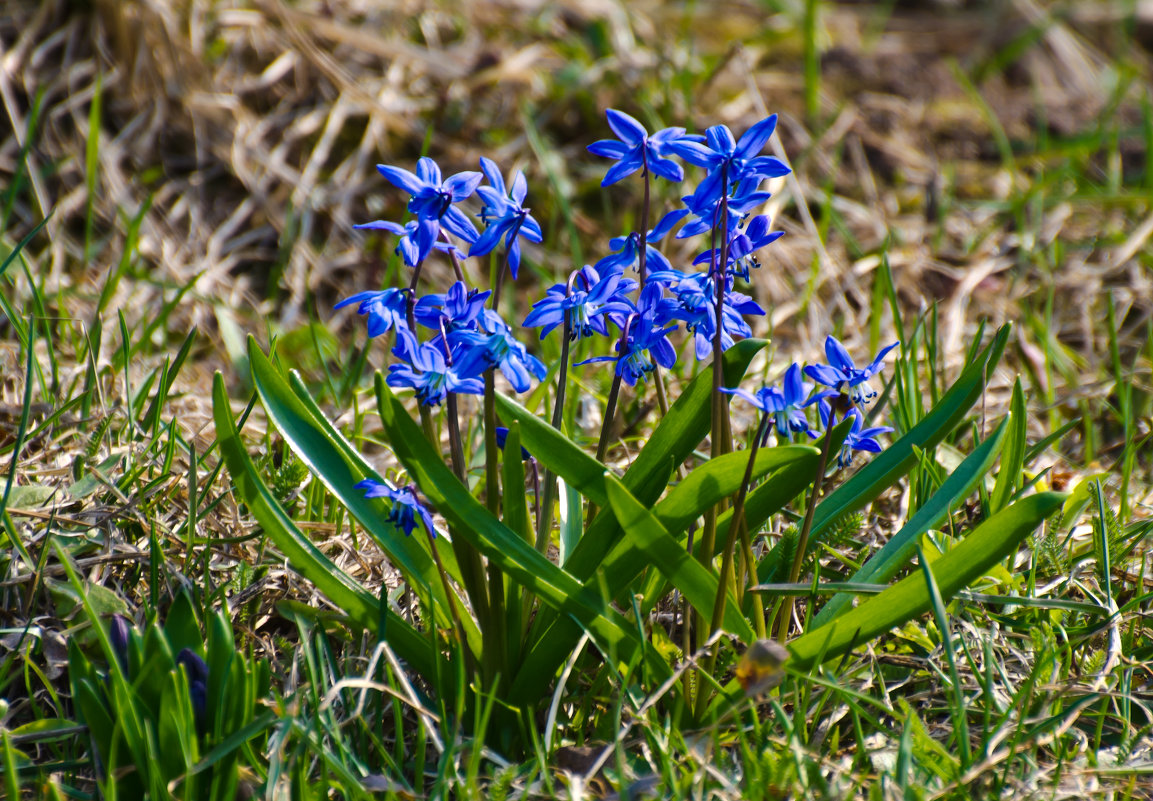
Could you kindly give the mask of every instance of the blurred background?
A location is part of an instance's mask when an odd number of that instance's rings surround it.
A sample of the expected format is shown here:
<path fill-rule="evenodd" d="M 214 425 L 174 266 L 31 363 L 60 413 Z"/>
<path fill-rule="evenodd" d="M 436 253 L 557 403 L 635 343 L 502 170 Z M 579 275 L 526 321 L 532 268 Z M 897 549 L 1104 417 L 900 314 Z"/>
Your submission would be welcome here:
<path fill-rule="evenodd" d="M 1028 377 L 1034 408 L 1051 424 L 1081 414 L 1085 421 L 1069 455 L 1089 463 L 1117 444 L 1109 397 L 1119 363 L 1148 415 L 1153 303 L 1153 169 L 1148 160 L 1153 127 L 1150 75 L 1153 5 L 1149 0 L 844 2 L 618 2 L 614 0 L 430 2 L 350 0 L 4 0 L 0 16 L 0 247 L 6 252 L 48 218 L 3 279 L 11 307 L 0 321 L 2 373 L 18 374 L 10 317 L 39 296 L 45 316 L 69 320 L 74 344 L 101 313 L 122 312 L 131 330 L 157 319 L 135 357 L 161 359 L 196 325 L 202 333 L 182 380 L 197 386 L 217 367 L 244 384 L 243 335 L 278 336 L 305 370 L 338 369 L 363 330 L 351 309 L 331 310 L 341 297 L 394 282 L 393 242 L 351 230 L 354 223 L 404 217 L 403 198 L 373 168 L 379 162 L 409 167 L 426 152 L 450 172 L 475 168 L 481 154 L 528 174 L 530 207 L 547 235 L 510 291 L 510 317 L 521 316 L 559 275 L 608 254 L 607 239 L 632 230 L 640 198 L 639 180 L 602 191 L 603 163 L 584 148 L 608 133 L 603 110 L 618 107 L 653 127 L 729 125 L 737 134 L 770 112 L 781 114 L 773 145 L 795 168 L 765 209 L 786 235 L 763 254 L 750 292 L 770 313 L 757 330 L 786 359 L 814 357 L 828 332 L 863 348 L 894 336 L 893 310 L 882 291 L 887 260 L 907 330 L 936 303 L 941 371 L 955 371 L 983 319 L 1017 321 L 1013 354 L 997 387 L 1009 388 L 1015 369 Z M 671 242 L 666 254 L 682 267 L 694 252 Z M 659 186 L 658 203 L 669 204 L 684 187 Z"/>

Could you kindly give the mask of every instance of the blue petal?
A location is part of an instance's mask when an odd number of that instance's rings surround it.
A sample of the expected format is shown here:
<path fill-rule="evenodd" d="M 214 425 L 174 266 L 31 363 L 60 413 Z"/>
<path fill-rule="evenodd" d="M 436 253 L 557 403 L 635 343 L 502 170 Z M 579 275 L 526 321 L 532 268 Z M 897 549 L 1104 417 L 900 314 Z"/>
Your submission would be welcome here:
<path fill-rule="evenodd" d="M 417 175 L 427 184 L 438 188 L 442 181 L 442 174 L 440 168 L 434 160 L 428 157 L 422 157 L 418 160 L 417 169 Z"/>
<path fill-rule="evenodd" d="M 825 344 L 825 353 L 830 366 L 844 373 L 847 373 L 855 369 L 855 365 L 850 355 L 841 343 L 833 335 L 828 335 Z"/>
<path fill-rule="evenodd" d="M 587 146 L 587 150 L 591 153 L 598 156 L 616 159 L 620 159 L 628 153 L 630 148 L 622 142 L 615 140 L 606 140 L 608 139 L 595 142 Z"/>
<path fill-rule="evenodd" d="M 773 114 L 753 126 L 743 134 L 736 148 L 735 157 L 746 159 L 751 159 L 760 153 L 774 132 L 777 121 L 777 115 Z"/>
<path fill-rule="evenodd" d="M 609 126 L 622 142 L 634 147 L 643 143 L 648 136 L 647 131 L 636 119 L 625 113 L 614 109 L 607 109 L 606 115 Z"/>
<path fill-rule="evenodd" d="M 425 184 L 414 174 L 401 168 L 382 164 L 378 164 L 377 169 L 390 183 L 414 196 L 418 194 L 425 188 Z"/>
<path fill-rule="evenodd" d="M 502 197 L 507 195 L 507 193 L 501 171 L 498 165 L 492 160 L 482 156 L 480 159 L 481 170 L 493 189 Z"/>

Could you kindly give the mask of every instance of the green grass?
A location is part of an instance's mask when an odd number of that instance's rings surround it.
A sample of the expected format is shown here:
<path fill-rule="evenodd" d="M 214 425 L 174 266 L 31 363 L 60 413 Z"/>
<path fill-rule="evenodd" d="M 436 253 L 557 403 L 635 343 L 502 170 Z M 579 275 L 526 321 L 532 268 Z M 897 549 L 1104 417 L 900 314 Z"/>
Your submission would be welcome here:
<path fill-rule="evenodd" d="M 195 777 L 235 758 L 242 792 L 303 798 L 550 798 L 587 793 L 675 799 L 1069 797 L 1143 798 L 1153 769 L 1147 671 L 1153 648 L 1148 626 L 1153 330 L 1148 239 L 1132 239 L 1152 212 L 1150 57 L 1129 3 L 1100 3 L 1101 18 L 1087 20 L 1084 4 L 1054 3 L 1030 21 L 982 6 L 958 14 L 947 42 L 935 10 L 908 3 L 845 7 L 813 1 L 742 6 L 725 18 L 702 5 L 665 4 L 618 19 L 580 8 L 568 16 L 493 8 L 359 19 L 337 2 L 330 19 L 303 5 L 240 36 L 234 23 L 204 24 L 196 47 L 157 16 L 139 23 L 174 47 L 131 57 L 115 33 L 63 49 L 72 29 L 114 31 L 129 21 L 107 3 L 35 18 L 31 7 L 0 23 L 6 52 L 24 30 L 44 51 L 12 60 L 21 91 L 4 95 L 12 129 L 0 135 L 0 640 L 0 795 L 32 798 L 112 797 L 88 732 L 79 728 L 73 681 L 83 660 L 104 671 L 111 651 L 91 621 L 126 613 L 141 632 L 195 610 L 183 638 L 208 643 L 219 612 L 250 675 L 267 659 L 272 687 L 235 731 L 189 761 Z M 843 583 L 906 527 L 918 561 L 891 578 L 934 574 L 923 567 L 1013 500 L 1049 489 L 1075 490 L 1072 501 L 972 588 L 874 642 L 807 671 L 789 667 L 779 687 L 703 724 L 672 700 L 680 669 L 662 685 L 614 672 L 586 639 L 563 664 L 563 678 L 535 714 L 514 715 L 494 697 L 466 706 L 466 670 L 434 647 L 427 669 L 460 690 L 446 698 L 372 632 L 381 606 L 418 620 L 420 601 L 335 494 L 289 448 L 256 399 L 243 335 L 251 332 L 300 378 L 341 432 L 383 476 L 400 479 L 369 393 L 384 356 L 333 302 L 392 282 L 401 269 L 385 241 L 367 246 L 348 224 L 401 213 L 371 168 L 376 161 L 407 163 L 427 151 L 463 170 L 483 154 L 525 167 L 548 247 L 532 251 L 506 302 L 519 316 L 558 275 L 606 253 L 606 239 L 630 227 L 639 198 L 604 193 L 584 146 L 604 133 L 603 108 L 620 107 L 653 125 L 745 124 L 762 103 L 784 115 L 781 137 L 805 197 L 783 186 L 771 207 L 788 235 L 766 256 L 752 294 L 771 312 L 774 362 L 816 358 L 826 332 L 873 351 L 898 331 L 905 344 L 877 418 L 907 432 L 925 417 L 1000 322 L 1017 323 L 1004 360 L 984 395 L 945 441 L 921 453 L 905 480 L 819 546 L 811 581 L 768 588 L 767 602 L 792 593 L 809 621 L 840 591 L 866 598 L 864 586 Z M 215 369 L 256 475 L 336 583 L 312 582 L 235 491 L 210 404 Z M 194 104 L 160 109 L 161 146 L 144 134 L 157 90 L 149 81 L 236 99 L 227 115 Z M 996 476 L 964 485 L 948 479 L 1012 411 Z M 641 601 L 616 615 L 670 656 L 681 647 L 667 629 L 672 607 L 641 615 Z M 643 439 L 655 423 L 643 395 L 626 395 L 620 413 Z M 1062 62 L 1070 41 L 1091 67 L 1080 95 Z M 289 197 L 323 139 L 329 148 L 297 205 Z M 584 394 L 603 409 L 609 382 L 595 373 L 579 377 Z M 126 712 L 119 729 L 147 755 L 155 743 Z M 147 693 L 125 684 L 114 710 L 139 709 Z M 432 54 L 430 62 L 390 47 L 385 30 Z M 588 409 L 573 398 L 564 422 L 576 439 Z M 714 644 L 719 665 L 736 665 L 739 648 L 725 637 Z M 765 530 L 770 547 L 795 521 L 781 518 Z M 471 426 L 465 450 L 479 461 L 483 440 Z M 157 798 L 168 794 L 157 774 L 139 777 Z M 287 73 L 269 67 L 288 46 L 293 62 Z M 973 35 L 975 26 L 1013 31 L 1002 38 Z M 637 440 L 608 457 L 627 466 Z M 485 41 L 484 54 L 457 48 L 461 41 Z M 558 348 L 546 340 L 538 352 L 551 365 Z M 521 402 L 545 410 L 544 392 Z M 660 203 L 677 191 L 657 183 Z"/>

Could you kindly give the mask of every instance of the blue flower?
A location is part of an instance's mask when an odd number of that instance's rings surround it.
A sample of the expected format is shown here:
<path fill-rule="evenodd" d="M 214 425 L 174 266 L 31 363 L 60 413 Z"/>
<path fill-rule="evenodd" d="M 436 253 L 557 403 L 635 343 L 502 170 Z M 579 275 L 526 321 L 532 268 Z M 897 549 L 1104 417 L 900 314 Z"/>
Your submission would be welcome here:
<path fill-rule="evenodd" d="M 394 489 L 386 484 L 370 479 L 364 479 L 356 484 L 354 488 L 365 490 L 365 498 L 386 498 L 393 503 L 387 519 L 395 527 L 404 531 L 407 537 L 411 535 L 419 519 L 431 537 L 435 538 L 436 534 L 431 515 L 427 507 L 418 500 L 414 489 L 411 485 Z"/>
<path fill-rule="evenodd" d="M 479 186 L 476 190 L 485 204 L 480 216 L 487 226 L 483 234 L 472 245 L 468 255 L 484 255 L 492 251 L 503 236 L 508 254 L 508 261 L 512 277 L 516 280 L 521 258 L 519 236 L 537 244 L 544 239 L 540 226 L 523 205 L 527 192 L 527 183 L 523 173 L 518 170 L 513 177 L 511 190 L 507 190 L 499 168 L 492 160 L 482 157 L 480 161 L 482 170 L 492 186 Z"/>
<path fill-rule="evenodd" d="M 414 264 L 423 261 L 431 251 L 439 237 L 440 227 L 472 244 L 477 240 L 478 234 L 474 225 L 454 204 L 463 201 L 473 194 L 483 177 L 481 173 L 473 171 L 462 172 L 443 180 L 440 168 L 431 158 L 421 157 L 418 162 L 416 174 L 390 165 L 378 165 L 378 170 L 389 182 L 411 194 L 407 209 L 416 215 L 417 230 L 415 235 L 416 257 Z"/>
<path fill-rule="evenodd" d="M 483 395 L 484 387 L 483 381 L 475 376 L 464 373 L 448 363 L 441 348 L 433 343 L 418 343 L 415 336 L 406 329 L 399 329 L 398 344 L 393 352 L 409 363 L 389 365 L 388 386 L 414 388 L 419 404 L 429 406 L 439 405 L 449 392 Z M 454 363 L 465 355 L 463 350 L 452 350 Z"/>
<path fill-rule="evenodd" d="M 338 309 L 351 304 L 359 302 L 358 314 L 368 316 L 368 337 L 376 337 L 394 328 L 398 329 L 407 328 L 406 316 L 407 312 L 407 290 L 390 288 L 379 291 L 370 291 L 358 293 L 338 303 L 334 308 Z"/>
<path fill-rule="evenodd" d="M 707 169 L 709 173 L 692 195 L 693 201 L 690 206 L 700 206 L 728 194 L 731 187 L 738 182 L 749 182 L 755 187 L 762 179 L 786 175 L 791 170 L 778 158 L 759 155 L 775 130 L 777 115 L 774 114 L 755 124 L 737 142 L 726 125 L 711 126 L 706 132 L 706 144 L 682 138 L 670 143 L 669 150 L 689 162 Z M 701 216 L 695 207 L 694 212 Z"/>
<path fill-rule="evenodd" d="M 752 254 L 775 241 L 782 235 L 783 231 L 769 231 L 769 219 L 763 215 L 756 215 L 748 224 L 743 232 L 737 232 L 730 241 L 727 253 L 728 267 L 733 276 L 740 277 L 747 282 L 749 278 L 749 265 L 759 267 L 759 263 Z M 693 264 L 711 263 L 714 258 L 721 258 L 718 252 L 714 257 L 714 251 L 709 249 L 694 258 Z"/>
<path fill-rule="evenodd" d="M 415 267 L 423 258 L 416 240 L 419 233 L 419 225 L 417 220 L 411 220 L 403 226 L 394 222 L 382 220 L 352 226 L 358 230 L 385 230 L 400 236 L 395 252 L 401 254 L 405 263 L 411 267 Z M 433 249 L 446 253 L 452 254 L 458 258 L 465 258 L 464 252 L 450 243 L 438 239 L 433 244 Z"/>
<path fill-rule="evenodd" d="M 862 417 L 859 409 L 853 407 L 844 417 L 841 422 L 849 417 L 853 417 L 853 423 L 842 445 L 838 458 L 838 466 L 843 468 L 851 464 L 853 451 L 863 451 L 875 453 L 880 453 L 883 449 L 875 437 L 880 434 L 892 432 L 893 428 L 884 426 L 872 427 L 862 430 Z M 823 426 L 827 429 L 834 427 L 837 423 L 828 403 L 823 399 L 819 403 L 818 407 Z"/>
<path fill-rule="evenodd" d="M 685 129 L 676 127 L 665 128 L 649 136 L 646 129 L 634 117 L 614 109 L 607 109 L 606 115 L 610 127 L 619 140 L 600 140 L 588 146 L 588 151 L 596 155 L 613 159 L 618 162 L 609 169 L 601 183 L 602 186 L 608 186 L 626 177 L 647 164 L 652 173 L 671 181 L 682 181 L 684 171 L 677 163 L 667 158 L 670 153 L 672 144 L 682 140 L 695 141 L 700 140 L 700 136 L 685 136 Z"/>
<path fill-rule="evenodd" d="M 695 335 L 695 353 L 698 360 L 706 358 L 712 353 L 712 341 L 716 332 L 715 281 L 705 273 L 685 273 L 674 270 L 651 273 L 650 281 L 661 283 L 669 282 L 674 297 L 663 299 L 660 308 L 661 321 L 679 320 L 684 322 L 687 330 Z M 722 309 L 722 349 L 726 350 L 733 345 L 735 336 L 746 337 L 752 336 L 752 330 L 744 319 L 744 314 L 765 315 L 764 310 L 748 296 L 731 290 L 732 278 L 727 276 L 727 286 Z"/>
<path fill-rule="evenodd" d="M 896 342 L 882 349 L 866 368 L 857 368 L 853 360 L 844 347 L 837 339 L 830 335 L 826 338 L 825 351 L 829 365 L 810 365 L 805 368 L 805 373 L 814 380 L 839 392 L 847 392 L 854 403 L 867 403 L 878 395 L 868 384 L 868 379 L 878 372 L 887 353 L 901 343 Z"/>
<path fill-rule="evenodd" d="M 595 357 L 576 364 L 611 361 L 616 362 L 615 372 L 630 386 L 641 380 L 658 365 L 669 369 L 676 363 L 676 352 L 668 338 L 668 334 L 677 326 L 664 326 L 659 317 L 663 287 L 655 282 L 646 285 L 642 290 L 637 312 L 631 315 L 626 321 L 627 337 L 623 344 L 619 339 L 615 347 L 618 355 Z"/>
<path fill-rule="evenodd" d="M 517 392 L 525 392 L 530 388 L 532 375 L 541 381 L 547 374 L 547 368 L 538 358 L 528 353 L 524 345 L 513 337 L 512 330 L 498 314 L 489 309 L 485 309 L 479 321 L 478 330 L 459 331 L 451 338 L 455 346 L 458 342 L 461 355 L 456 363 L 456 369 L 463 375 L 478 375 L 491 366 L 498 367 Z"/>
<path fill-rule="evenodd" d="M 603 258 L 594 266 L 602 274 L 609 271 L 623 272 L 626 268 L 638 268 L 639 259 L 640 241 L 639 233 L 633 232 L 626 236 L 613 237 L 609 243 L 610 249 L 617 252 Z M 679 221 L 689 213 L 686 209 L 670 211 L 646 236 L 646 262 L 650 269 L 665 270 L 672 269 L 668 260 L 652 243 L 663 239 Z"/>
<path fill-rule="evenodd" d="M 778 433 L 781 437 L 790 438 L 793 433 L 811 434 L 807 417 L 802 410 L 815 402 L 835 393 L 825 392 L 809 397 L 813 385 L 802 381 L 801 367 L 794 362 L 787 370 L 782 383 L 782 390 L 775 387 L 763 387 L 754 395 L 740 388 L 721 388 L 722 392 L 736 395 L 744 399 L 766 414 L 771 415 Z"/>
<path fill-rule="evenodd" d="M 615 312 L 626 315 L 635 309 L 627 296 L 638 286 L 636 281 L 622 277 L 620 273 L 612 272 L 602 276 L 596 268 L 586 265 L 571 282 L 571 292 L 567 284 L 556 284 L 546 292 L 546 296 L 533 304 L 533 309 L 523 323 L 524 327 L 542 327 L 541 340 L 556 327 L 563 325 L 566 312 L 571 318 L 571 339 L 576 339 L 591 336 L 594 332 L 603 336 L 609 335 L 606 321 L 608 313 Z"/>
<path fill-rule="evenodd" d="M 456 330 L 472 327 L 480 317 L 485 301 L 492 294 L 490 290 L 481 291 L 467 286 L 463 281 L 457 281 L 444 294 L 432 293 L 425 295 L 418 300 L 414 308 L 414 317 L 415 321 L 429 328 L 447 333 Z"/>

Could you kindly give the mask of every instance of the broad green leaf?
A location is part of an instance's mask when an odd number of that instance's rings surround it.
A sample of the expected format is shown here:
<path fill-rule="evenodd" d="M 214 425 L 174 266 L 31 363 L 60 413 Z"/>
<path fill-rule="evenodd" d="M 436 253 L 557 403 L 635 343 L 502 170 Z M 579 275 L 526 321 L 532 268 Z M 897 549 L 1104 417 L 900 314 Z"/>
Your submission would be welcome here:
<path fill-rule="evenodd" d="M 659 521 L 672 536 L 676 547 L 683 553 L 686 549 L 686 527 L 709 507 L 723 498 L 732 496 L 739 490 L 749 458 L 747 450 L 722 455 L 696 468 L 662 500 L 656 506 L 653 511 Z M 752 478 L 757 479 L 775 470 L 772 477 L 746 497 L 746 519 L 762 521 L 768 516 L 770 506 L 774 512 L 797 495 L 801 488 L 811 481 L 820 452 L 811 446 L 791 445 L 759 450 Z M 633 579 L 644 565 L 627 537 L 616 545 L 602 566 L 610 588 L 622 587 Z M 658 575 L 644 582 L 642 609 L 647 610 L 662 596 L 664 583 Z M 719 535 L 718 552 L 726 540 Z M 727 525 L 721 534 L 727 534 Z M 705 616 L 711 616 L 711 607 Z"/>
<path fill-rule="evenodd" d="M 790 665 L 799 670 L 811 669 L 819 655 L 825 660 L 833 659 L 929 610 L 931 601 L 925 578 L 918 571 L 818 629 L 811 630 L 788 644 L 792 657 Z M 1048 492 L 1026 497 L 981 524 L 960 543 L 932 563 L 932 572 L 943 600 L 947 601 L 1017 549 L 1020 543 L 1063 503 L 1066 497 L 1061 493 Z"/>
<path fill-rule="evenodd" d="M 999 329 L 992 342 L 982 350 L 933 409 L 910 431 L 878 455 L 820 502 L 815 512 L 809 542 L 815 543 L 823 531 L 843 517 L 872 501 L 917 463 L 916 447 L 926 452 L 944 439 L 964 419 L 972 405 L 982 396 L 987 380 L 1003 351 L 1010 332 L 1010 325 L 1006 324 Z M 760 563 L 758 571 L 762 581 L 775 571 L 774 551 Z"/>
<path fill-rule="evenodd" d="M 661 571 L 676 588 L 682 592 L 696 610 L 707 619 L 711 619 L 718 588 L 718 579 L 680 546 L 676 542 L 655 516 L 638 501 L 630 495 L 621 482 L 606 472 L 606 484 L 610 502 L 628 540 Z M 755 635 L 750 624 L 730 597 L 726 607 L 723 623 L 726 631 L 737 636 L 745 642 L 751 642 Z"/>
<path fill-rule="evenodd" d="M 702 370 L 690 383 L 662 418 L 643 449 L 622 477 L 623 484 L 637 500 L 646 505 L 654 504 L 666 487 L 670 472 L 683 462 L 708 434 L 711 414 L 712 370 Z M 619 529 L 609 509 L 603 509 L 585 533 L 573 554 L 565 563 L 565 570 L 584 582 L 590 577 L 619 536 Z M 752 359 L 766 344 L 764 340 L 746 339 L 738 342 L 726 351 L 723 357 L 724 386 L 729 387 L 738 386 Z M 522 430 L 528 450 L 533 451 L 529 431 L 526 425 Z"/>
<path fill-rule="evenodd" d="M 916 547 L 918 539 L 931 528 L 936 528 L 959 502 L 971 493 L 987 472 L 1000 451 L 1008 424 L 1003 420 L 999 427 L 967 457 L 960 464 L 933 495 L 880 550 L 871 557 L 848 581 L 858 583 L 883 583 L 889 580 L 906 564 Z M 831 620 L 851 603 L 852 595 L 841 593 L 830 599 L 810 625 L 810 629 L 816 629 Z"/>
<path fill-rule="evenodd" d="M 506 425 L 516 421 L 520 425 L 523 445 L 542 465 L 551 470 L 592 502 L 602 507 L 608 504 L 604 479 L 604 466 L 593 457 L 577 446 L 562 433 L 538 416 L 530 412 L 513 399 L 497 394 L 495 398 L 498 413 Z"/>
<path fill-rule="evenodd" d="M 633 626 L 601 597 L 542 555 L 529 543 L 489 513 L 447 467 L 378 373 L 375 385 L 381 419 L 395 454 L 431 503 L 452 525 L 457 535 L 499 567 L 505 574 L 563 615 L 572 617 L 588 630 L 604 654 L 614 654 L 625 663 L 644 655 L 647 669 L 657 671 L 658 681 L 670 675 L 670 667 L 641 642 Z M 553 674 L 538 673 L 513 684 L 514 699 L 535 701 L 552 680 Z M 548 643 L 540 644 L 541 649 L 563 651 L 562 661 L 571 643 Z"/>
<path fill-rule="evenodd" d="M 291 387 L 250 336 L 248 352 L 254 384 L 270 418 L 293 450 L 360 523 L 410 583 L 417 585 L 424 594 L 432 596 L 439 626 L 452 626 L 444 586 L 439 577 L 425 538 L 401 536 L 386 520 L 391 505 L 381 499 L 368 499 L 354 486 L 364 478 L 381 478 L 317 409 L 304 387 L 296 380 Z M 441 548 L 440 555 L 450 574 L 457 575 L 451 548 Z M 479 632 L 466 620 L 467 637 L 471 646 L 479 646 Z"/>
<path fill-rule="evenodd" d="M 707 435 L 711 421 L 712 372 L 704 369 L 691 381 L 661 420 L 634 462 L 620 478 L 630 493 L 645 506 L 652 506 L 666 489 L 673 471 L 685 460 Z M 621 537 L 621 529 L 611 508 L 602 508 L 564 563 L 564 569 L 580 581 L 587 582 Z M 747 339 L 736 343 L 723 356 L 724 386 L 738 386 L 752 359 L 766 344 L 765 340 Z M 510 405 L 502 405 L 503 410 L 522 422 L 522 434 L 527 448 L 548 466 L 555 452 L 547 449 L 537 454 L 536 442 L 561 445 L 543 433 L 544 421 Z M 557 618 L 545 611 L 533 623 L 530 641 L 539 643 L 546 635 L 551 642 L 565 639 L 555 631 L 550 631 Z M 570 451 L 578 448 L 570 441 L 555 469 L 562 469 L 579 458 Z M 572 638 L 568 645 L 575 644 L 580 630 L 566 626 Z"/>
<path fill-rule="evenodd" d="M 1019 376 L 1015 382 L 1010 405 L 1009 417 L 1010 427 L 1002 455 L 1001 464 L 989 503 L 990 514 L 995 514 L 1007 505 L 1014 491 L 1019 485 L 1027 447 L 1026 438 L 1027 430 L 1026 403 Z"/>
<path fill-rule="evenodd" d="M 213 385 L 213 405 L 217 440 L 239 496 L 259 522 L 268 536 L 296 571 L 310 581 L 351 618 L 388 641 L 398 653 L 412 665 L 414 670 L 424 675 L 432 673 L 433 657 L 428 640 L 405 621 L 393 615 L 388 616 L 385 632 L 379 631 L 381 608 L 379 600 L 329 559 L 302 533 L 276 500 L 259 475 L 251 461 L 235 427 L 223 378 L 217 372 Z"/>

